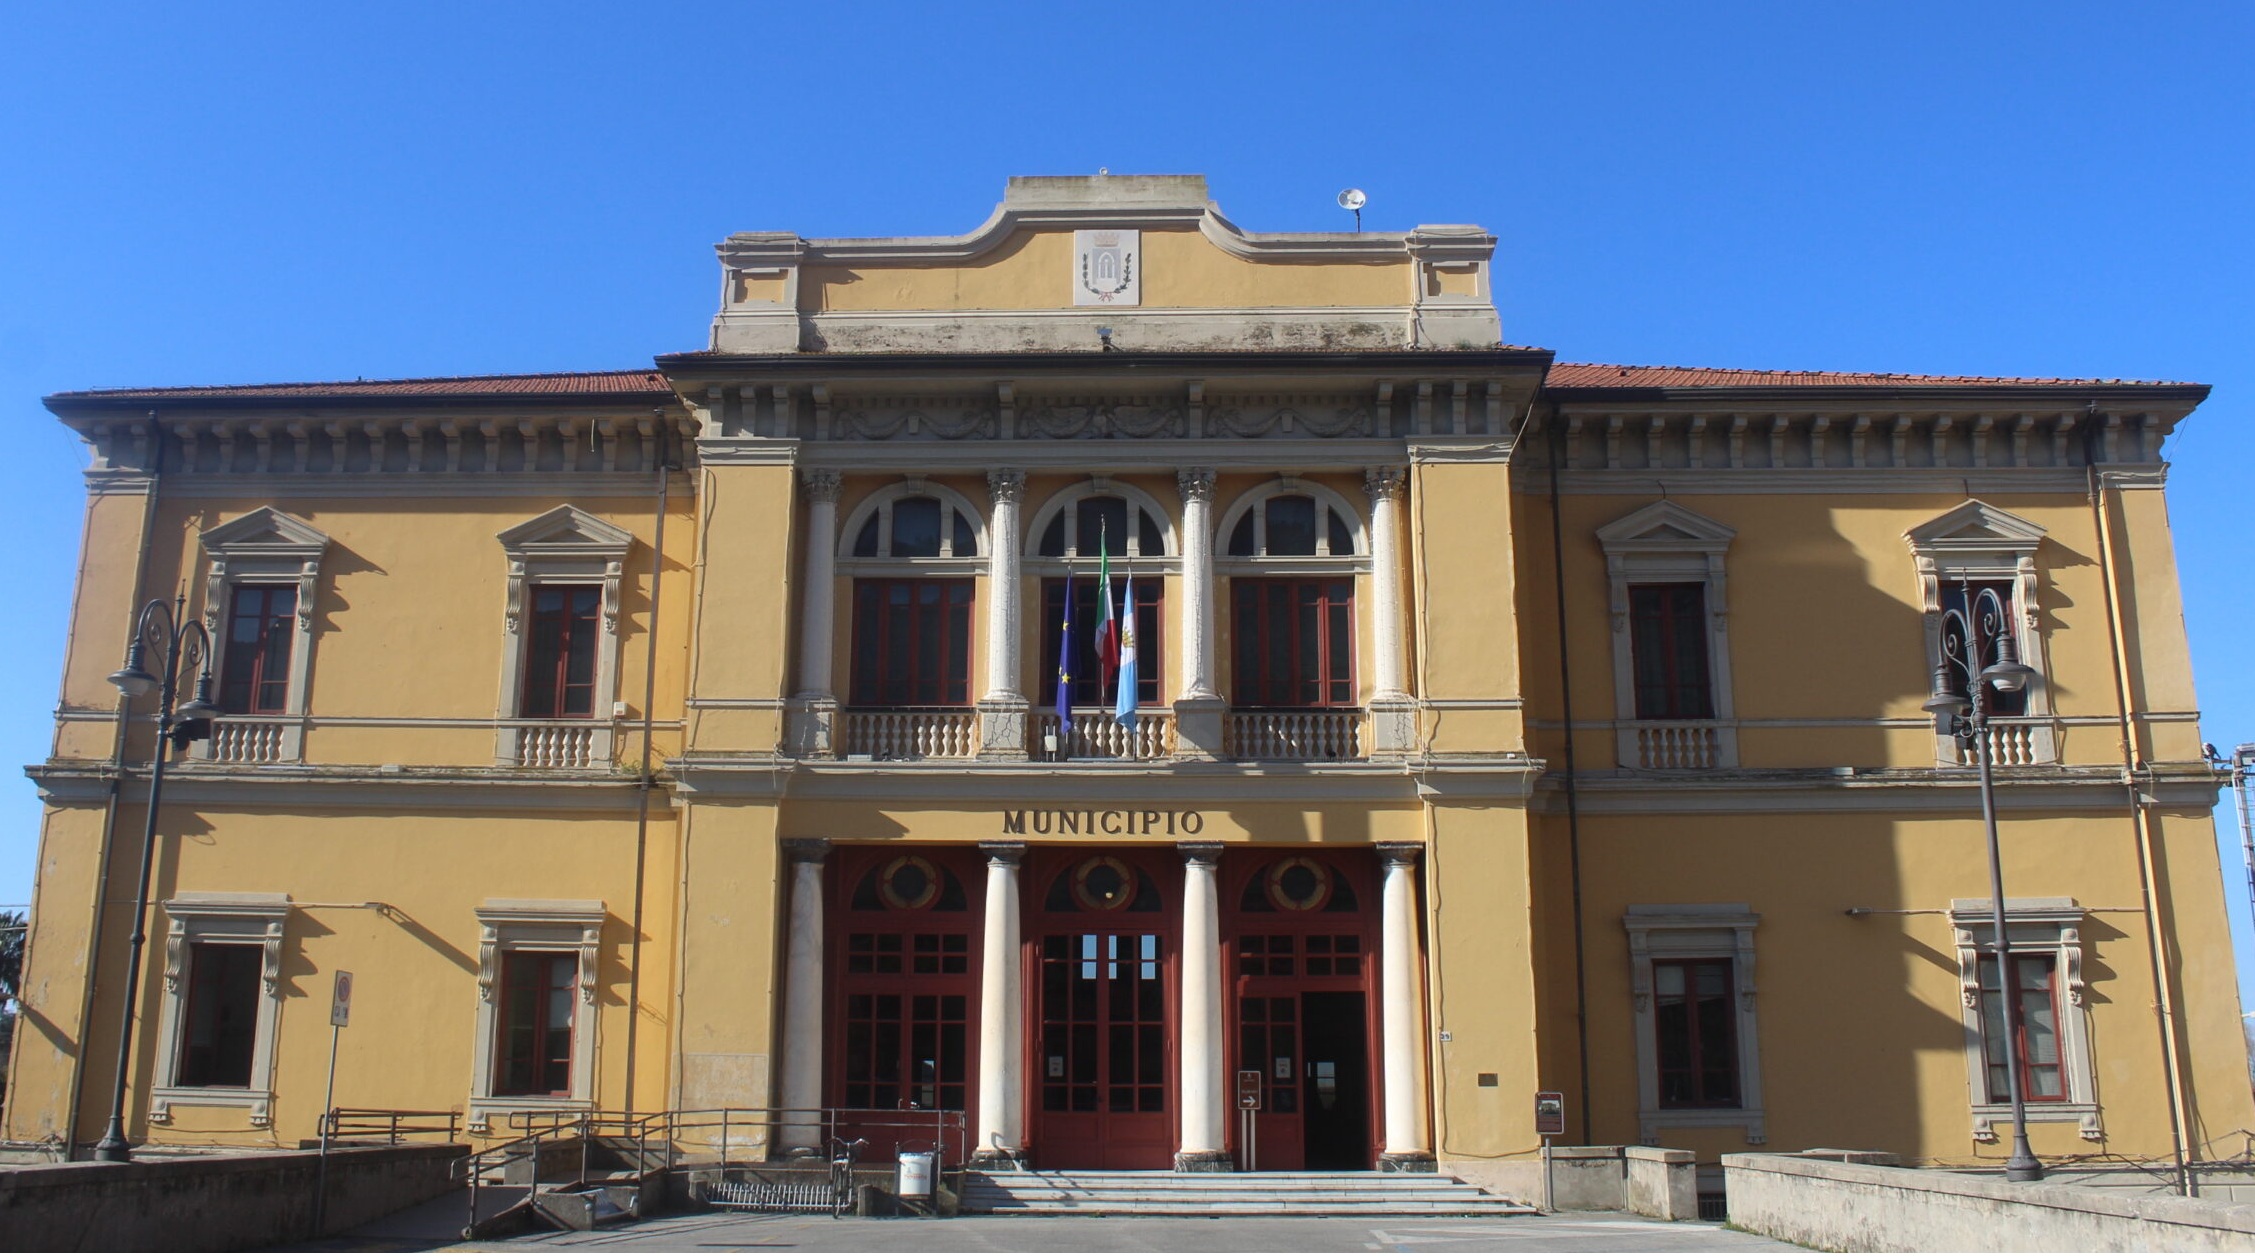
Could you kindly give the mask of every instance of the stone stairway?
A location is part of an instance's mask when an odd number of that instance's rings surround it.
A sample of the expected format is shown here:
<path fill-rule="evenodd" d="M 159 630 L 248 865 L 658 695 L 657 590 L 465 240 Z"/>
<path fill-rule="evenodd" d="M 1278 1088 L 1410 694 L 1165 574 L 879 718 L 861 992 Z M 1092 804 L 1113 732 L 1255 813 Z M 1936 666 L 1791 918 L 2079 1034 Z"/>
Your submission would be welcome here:
<path fill-rule="evenodd" d="M 1162 1171 L 972 1171 L 965 1174 L 961 1210 L 968 1213 L 1034 1215 L 1254 1216 L 1265 1215 L 1535 1215 L 1536 1209 L 1441 1174 L 1354 1172 L 1309 1172 L 1180 1174 Z"/>

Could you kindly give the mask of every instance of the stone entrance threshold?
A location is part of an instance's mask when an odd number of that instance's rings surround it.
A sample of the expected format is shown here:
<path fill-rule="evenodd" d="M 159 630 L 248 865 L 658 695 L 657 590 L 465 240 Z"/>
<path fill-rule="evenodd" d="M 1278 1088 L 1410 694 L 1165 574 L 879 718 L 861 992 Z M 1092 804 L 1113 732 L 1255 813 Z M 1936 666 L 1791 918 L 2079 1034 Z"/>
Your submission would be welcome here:
<path fill-rule="evenodd" d="M 1078 1216 L 1464 1216 L 1535 1215 L 1536 1209 L 1442 1174 L 1354 1172 L 1306 1172 L 1186 1174 L 1158 1171 L 1069 1171 L 975 1172 L 965 1173 L 961 1211 L 967 1214 Z"/>

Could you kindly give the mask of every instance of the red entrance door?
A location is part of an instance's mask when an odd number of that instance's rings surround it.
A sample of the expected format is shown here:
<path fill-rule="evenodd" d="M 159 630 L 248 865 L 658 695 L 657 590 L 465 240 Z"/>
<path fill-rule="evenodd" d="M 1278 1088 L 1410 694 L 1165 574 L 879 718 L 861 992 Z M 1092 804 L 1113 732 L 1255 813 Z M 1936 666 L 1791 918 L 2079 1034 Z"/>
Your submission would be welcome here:
<path fill-rule="evenodd" d="M 936 1149 L 949 1161 L 964 1158 L 965 1127 L 933 1112 L 965 1113 L 974 1107 L 979 916 L 966 888 L 979 888 L 967 855 L 942 849 L 910 852 L 874 847 L 844 851 L 832 943 L 832 1048 L 829 1099 L 838 1112 L 839 1137 L 864 1139 L 863 1160 L 886 1162 L 900 1149 Z"/>
<path fill-rule="evenodd" d="M 1169 1167 L 1175 1143 L 1172 1098 L 1174 1034 L 1172 886 L 1163 887 L 1144 864 L 1121 856 L 1068 856 L 1043 872 L 1046 886 L 1034 926 L 1037 978 L 1034 995 L 1032 1155 L 1046 1166 L 1058 1168 L 1125 1169 Z"/>
<path fill-rule="evenodd" d="M 1233 958 L 1233 1072 L 1259 1072 L 1264 1086 L 1252 1162 L 1257 1170 L 1369 1169 L 1374 1163 L 1377 1046 L 1374 1026 L 1376 935 L 1367 854 L 1342 855 L 1338 861 L 1304 853 L 1278 857 L 1256 853 L 1240 855 L 1228 870 L 1235 899 L 1224 903 L 1223 936 Z M 1236 1146 L 1241 1129 L 1233 1116 L 1229 1140 Z M 1239 1169 L 1245 1168 L 1247 1151 L 1235 1151 Z"/>

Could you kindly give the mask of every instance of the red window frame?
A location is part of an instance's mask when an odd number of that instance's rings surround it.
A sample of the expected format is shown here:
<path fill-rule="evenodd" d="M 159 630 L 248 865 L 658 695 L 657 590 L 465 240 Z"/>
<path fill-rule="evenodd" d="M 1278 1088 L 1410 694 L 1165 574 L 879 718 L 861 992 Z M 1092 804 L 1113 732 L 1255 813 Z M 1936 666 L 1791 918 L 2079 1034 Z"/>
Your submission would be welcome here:
<path fill-rule="evenodd" d="M 1105 707 L 1117 698 L 1107 692 L 1095 645 L 1100 616 L 1099 584 L 1092 578 L 1072 582 L 1074 606 L 1071 627 L 1071 673 L 1069 703 L 1074 707 Z M 1135 584 L 1139 705 L 1162 704 L 1164 601 L 1163 582 L 1153 578 Z M 1065 579 L 1053 577 L 1042 582 L 1042 685 L 1037 691 L 1042 700 L 1054 701 Z M 1124 609 L 1127 578 L 1114 579 L 1115 608 Z"/>
<path fill-rule="evenodd" d="M 2057 997 L 2057 959 L 2050 954 L 2027 952 L 2012 952 L 2014 989 L 2020 1000 L 2021 1016 L 2018 1041 L 2022 1096 L 2025 1102 L 2069 1102 L 2061 1032 L 2061 1015 Z M 2005 1017 L 1994 954 L 1980 958 L 1982 1041 L 1987 1093 L 1991 1104 L 2008 1104 L 2007 1062 L 2002 1052 L 2004 1030 L 1997 1026 Z M 2031 1007 L 2050 1013 L 2051 1045 L 2048 1056 L 2038 1057 L 2029 1035 Z M 2043 1073 L 2049 1073 L 2050 1088 L 2038 1087 Z"/>
<path fill-rule="evenodd" d="M 243 584 L 234 587 L 230 596 L 225 655 L 220 680 L 219 705 L 225 713 L 276 714 L 286 712 L 298 593 L 296 585 Z"/>
<path fill-rule="evenodd" d="M 1350 576 L 1303 577 L 1238 577 L 1231 580 L 1235 667 L 1232 678 L 1233 705 L 1242 708 L 1356 708 L 1360 703 L 1355 674 L 1355 579 Z"/>
<path fill-rule="evenodd" d="M 502 954 L 498 1006 L 495 1017 L 494 1095 L 498 1097 L 566 1096 L 570 1094 L 579 963 L 576 953 L 540 950 L 510 950 Z"/>
<path fill-rule="evenodd" d="M 524 683 L 520 697 L 519 716 L 538 718 L 584 718 L 593 717 L 595 682 L 599 670 L 601 586 L 589 584 L 548 583 L 535 585 L 527 595 L 529 610 Z"/>
<path fill-rule="evenodd" d="M 174 1083 L 181 1087 L 249 1088 L 254 1067 L 264 947 L 253 944 L 196 942 L 189 945 L 188 980 Z"/>
<path fill-rule="evenodd" d="M 965 706 L 969 704 L 969 671 L 975 588 L 969 578 L 861 578 L 854 583 L 852 672 L 848 703 L 858 707 Z"/>
<path fill-rule="evenodd" d="M 1704 583 L 1635 584 L 1629 587 L 1632 662 L 1634 669 L 1635 711 L 1638 719 L 1710 720 L 1714 715 Z"/>
<path fill-rule="evenodd" d="M 1737 1008 L 1734 960 L 1726 958 L 1673 958 L 1653 961 L 1654 1028 L 1660 1107 L 1665 1108 L 1734 1108 L 1742 1105 L 1737 1037 Z M 1671 972 L 1681 976 L 1677 994 L 1669 995 L 1666 977 Z"/>

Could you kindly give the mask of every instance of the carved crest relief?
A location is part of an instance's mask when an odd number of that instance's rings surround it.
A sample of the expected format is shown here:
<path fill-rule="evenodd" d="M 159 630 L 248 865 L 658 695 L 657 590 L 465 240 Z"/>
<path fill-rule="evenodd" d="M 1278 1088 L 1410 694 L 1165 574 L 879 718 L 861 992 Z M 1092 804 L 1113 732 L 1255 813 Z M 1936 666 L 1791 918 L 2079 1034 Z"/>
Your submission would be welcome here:
<path fill-rule="evenodd" d="M 1139 306 L 1142 261 L 1140 253 L 1140 231 L 1132 229 L 1076 230 L 1072 281 L 1075 306 Z"/>

